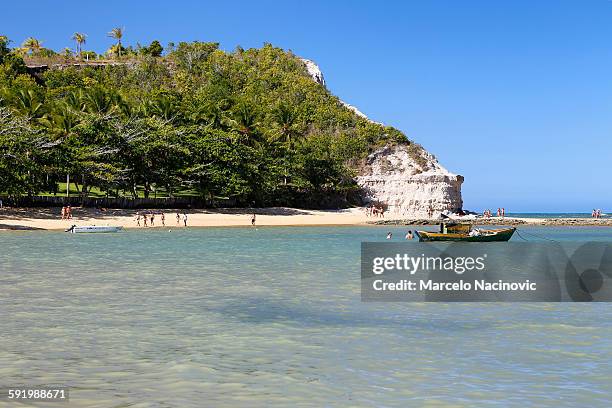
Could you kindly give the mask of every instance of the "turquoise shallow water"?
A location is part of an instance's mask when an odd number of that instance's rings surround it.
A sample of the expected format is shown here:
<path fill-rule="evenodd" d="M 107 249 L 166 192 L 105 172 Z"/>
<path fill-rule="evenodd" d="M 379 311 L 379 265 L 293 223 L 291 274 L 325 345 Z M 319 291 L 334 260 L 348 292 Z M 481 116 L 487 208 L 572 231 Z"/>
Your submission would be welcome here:
<path fill-rule="evenodd" d="M 592 214 L 590 213 L 509 213 L 505 214 L 509 217 L 528 218 L 588 218 L 592 218 Z M 602 212 L 601 217 L 604 218 L 609 218 L 611 214 L 603 213 Z"/>
<path fill-rule="evenodd" d="M 1 385 L 59 383 L 71 386 L 71 407 L 368 406 L 393 407 L 446 406 L 526 407 L 608 407 L 612 405 L 612 312 L 610 304 L 538 304 L 534 303 L 474 304 L 364 303 L 360 302 L 359 257 L 360 241 L 382 240 L 389 229 L 399 239 L 407 229 L 391 227 L 306 227 L 302 228 L 202 228 L 167 230 L 133 230 L 117 234 L 74 235 L 57 232 L 13 232 L 0 234 L 0 377 Z M 529 232 L 564 241 L 612 241 L 612 228 L 529 228 Z"/>

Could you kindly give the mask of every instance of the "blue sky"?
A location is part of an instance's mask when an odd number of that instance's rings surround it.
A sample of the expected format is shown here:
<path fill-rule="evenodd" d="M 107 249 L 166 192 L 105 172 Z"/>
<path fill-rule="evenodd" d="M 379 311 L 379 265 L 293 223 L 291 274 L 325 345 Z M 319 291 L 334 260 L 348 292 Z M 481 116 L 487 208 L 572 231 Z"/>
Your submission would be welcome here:
<path fill-rule="evenodd" d="M 266 41 L 319 63 L 331 91 L 376 120 L 397 127 L 437 156 L 447 169 L 465 176 L 463 194 L 466 209 L 506 207 L 507 211 L 590 211 L 593 207 L 612 209 L 612 189 L 609 181 L 612 168 L 612 0 L 471 1 L 433 0 L 407 1 L 236 1 L 226 2 L 186 1 L 116 1 L 95 2 L 59 1 L 8 2 L 2 6 L 2 32 L 18 44 L 30 35 L 42 40 L 44 46 L 59 50 L 73 45 L 69 38 L 76 31 L 88 33 L 86 48 L 102 52 L 113 42 L 105 34 L 115 26 L 125 27 L 124 43 L 145 44 L 157 38 L 162 43 L 197 40 L 220 42 L 223 49 L 259 47 Z"/>

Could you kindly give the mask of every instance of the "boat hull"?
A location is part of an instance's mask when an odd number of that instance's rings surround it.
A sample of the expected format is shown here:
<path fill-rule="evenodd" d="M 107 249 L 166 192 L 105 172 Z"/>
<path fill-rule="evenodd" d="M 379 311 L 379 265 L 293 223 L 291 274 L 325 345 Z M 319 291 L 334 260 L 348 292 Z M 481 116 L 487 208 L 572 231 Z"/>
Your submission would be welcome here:
<path fill-rule="evenodd" d="M 508 229 L 492 230 L 487 230 L 484 234 L 475 236 L 469 236 L 468 234 L 456 233 L 438 233 L 423 231 L 418 231 L 416 232 L 420 242 L 437 242 L 441 241 L 460 242 L 504 242 L 509 241 L 517 228 L 506 228 Z"/>
<path fill-rule="evenodd" d="M 78 233 L 106 233 L 119 232 L 124 228 L 121 226 L 74 226 L 69 229 L 65 232 Z"/>

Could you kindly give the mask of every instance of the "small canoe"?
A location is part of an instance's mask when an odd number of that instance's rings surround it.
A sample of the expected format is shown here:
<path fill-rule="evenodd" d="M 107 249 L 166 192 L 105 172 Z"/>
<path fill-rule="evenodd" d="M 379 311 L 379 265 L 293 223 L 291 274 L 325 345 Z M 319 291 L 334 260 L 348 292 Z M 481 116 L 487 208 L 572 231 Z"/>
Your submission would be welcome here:
<path fill-rule="evenodd" d="M 97 226 L 93 225 L 85 226 L 79 226 L 73 225 L 64 232 L 77 233 L 104 233 L 119 232 L 124 228 L 121 226 Z"/>
<path fill-rule="evenodd" d="M 472 229 L 471 225 L 467 224 L 447 224 L 443 223 L 440 228 L 441 232 L 415 231 L 420 242 L 448 241 L 459 242 L 504 242 L 509 240 L 517 229 L 513 227 L 501 229 Z"/>

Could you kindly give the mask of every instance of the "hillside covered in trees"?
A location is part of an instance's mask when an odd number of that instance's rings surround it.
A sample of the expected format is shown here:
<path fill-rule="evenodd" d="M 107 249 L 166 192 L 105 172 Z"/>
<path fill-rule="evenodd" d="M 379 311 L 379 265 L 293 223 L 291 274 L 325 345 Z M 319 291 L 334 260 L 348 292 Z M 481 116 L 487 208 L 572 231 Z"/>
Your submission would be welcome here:
<path fill-rule="evenodd" d="M 114 62 L 98 67 L 84 63 L 82 55 L 66 56 L 65 61 L 34 76 L 28 71 L 23 59 L 48 57 L 57 62 L 58 54 L 47 50 L 45 54 L 33 44 L 26 48 L 9 48 L 8 38 L 0 37 L 0 193 L 16 196 L 58 192 L 58 186 L 69 176 L 83 198 L 94 191 L 110 196 L 153 196 L 196 195 L 204 198 L 233 197 L 239 205 L 299 205 L 303 197 L 350 196 L 358 189 L 353 178 L 368 153 L 385 144 L 410 143 L 399 130 L 370 122 L 348 109 L 323 86 L 310 78 L 303 62 L 291 53 L 267 44 L 259 49 L 237 49 L 230 53 L 220 50 L 217 43 L 180 43 L 164 56 L 158 42 L 131 53 L 119 43 L 115 48 Z M 411 144 L 416 156 L 420 155 L 420 146 Z"/>

